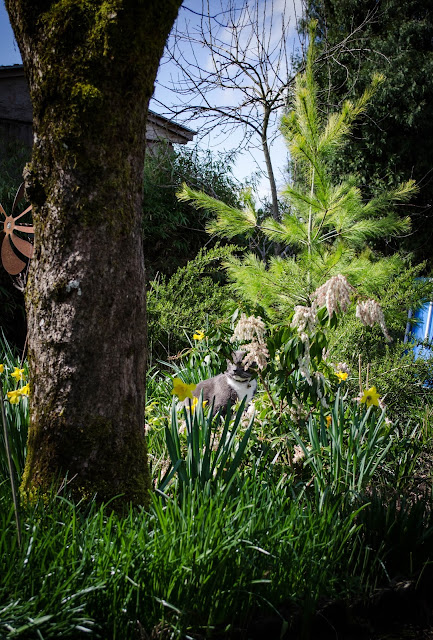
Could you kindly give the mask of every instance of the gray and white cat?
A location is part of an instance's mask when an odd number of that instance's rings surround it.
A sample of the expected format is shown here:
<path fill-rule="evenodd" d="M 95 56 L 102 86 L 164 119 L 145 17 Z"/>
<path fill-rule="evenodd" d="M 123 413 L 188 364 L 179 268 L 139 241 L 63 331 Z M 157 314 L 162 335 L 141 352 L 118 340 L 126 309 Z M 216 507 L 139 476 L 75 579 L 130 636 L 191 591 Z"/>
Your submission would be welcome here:
<path fill-rule="evenodd" d="M 232 353 L 232 361 L 227 360 L 227 368 L 225 372 L 209 379 L 199 382 L 193 392 L 193 396 L 198 398 L 203 390 L 203 401 L 207 401 L 209 408 L 214 400 L 213 415 L 220 409 L 222 415 L 226 415 L 227 405 L 229 401 L 232 407 L 246 396 L 246 400 L 245 409 L 249 405 L 256 391 L 257 385 L 257 380 L 253 378 L 254 372 L 249 368 L 244 369 L 242 361 L 246 354 L 242 351 L 237 351 Z"/>

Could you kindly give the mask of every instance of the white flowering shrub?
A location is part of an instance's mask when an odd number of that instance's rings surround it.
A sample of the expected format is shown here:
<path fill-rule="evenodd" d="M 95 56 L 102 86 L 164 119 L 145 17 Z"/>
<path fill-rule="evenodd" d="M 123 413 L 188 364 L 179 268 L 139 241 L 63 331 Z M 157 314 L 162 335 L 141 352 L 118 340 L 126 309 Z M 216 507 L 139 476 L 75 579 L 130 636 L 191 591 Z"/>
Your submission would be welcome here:
<path fill-rule="evenodd" d="M 265 340 L 265 324 L 261 318 L 253 316 L 248 317 L 242 312 L 241 317 L 236 326 L 230 342 L 241 342 L 250 340 L 252 341 L 241 345 L 246 354 L 242 364 L 246 367 L 257 366 L 259 370 L 263 370 L 267 366 L 269 355 Z"/>
<path fill-rule="evenodd" d="M 330 317 L 340 309 L 343 313 L 347 311 L 351 303 L 351 294 L 356 290 L 349 283 L 346 277 L 340 274 L 332 277 L 319 287 L 316 290 L 311 297 L 315 304 L 319 307 L 326 306 L 329 317 Z"/>
<path fill-rule="evenodd" d="M 362 324 L 372 327 L 375 323 L 379 324 L 386 339 L 391 343 L 392 339 L 389 334 L 386 326 L 383 311 L 380 305 L 375 300 L 369 299 L 368 300 L 359 302 L 356 311 L 356 317 L 360 319 Z"/>

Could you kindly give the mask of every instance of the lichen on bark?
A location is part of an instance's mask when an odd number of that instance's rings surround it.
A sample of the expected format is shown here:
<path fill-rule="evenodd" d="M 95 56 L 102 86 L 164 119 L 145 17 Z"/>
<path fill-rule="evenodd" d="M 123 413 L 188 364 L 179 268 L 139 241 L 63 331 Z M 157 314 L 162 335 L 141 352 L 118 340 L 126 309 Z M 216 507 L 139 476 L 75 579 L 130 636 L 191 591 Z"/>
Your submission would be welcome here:
<path fill-rule="evenodd" d="M 35 138 L 32 159 L 26 171 L 26 188 L 34 209 L 35 249 L 26 294 L 29 334 L 29 357 L 31 388 L 31 419 L 26 467 L 21 492 L 29 497 L 49 491 L 53 483 L 68 475 L 70 491 L 78 497 L 97 495 L 104 502 L 122 493 L 126 502 L 147 504 L 149 484 L 144 427 L 145 375 L 145 297 L 141 218 L 141 196 L 147 107 L 163 47 L 182 0 L 104 0 L 6 0 L 6 4 L 23 59 L 33 105 Z"/>

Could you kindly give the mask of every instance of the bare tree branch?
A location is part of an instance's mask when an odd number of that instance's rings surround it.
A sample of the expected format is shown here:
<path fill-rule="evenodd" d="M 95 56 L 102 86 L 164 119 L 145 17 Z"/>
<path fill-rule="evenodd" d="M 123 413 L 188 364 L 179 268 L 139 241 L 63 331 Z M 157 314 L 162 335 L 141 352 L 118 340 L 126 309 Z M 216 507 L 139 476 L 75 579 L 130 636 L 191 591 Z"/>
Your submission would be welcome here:
<path fill-rule="evenodd" d="M 272 201 L 272 214 L 275 219 L 279 218 L 278 196 L 271 156 L 271 146 L 279 131 L 279 120 L 288 103 L 291 89 L 298 74 L 304 71 L 304 65 L 297 65 L 296 70 L 293 63 L 296 34 L 301 32 L 298 22 L 305 13 L 304 0 L 219 0 L 218 9 L 216 0 L 203 0 L 201 13 L 184 6 L 183 21 L 178 22 L 168 42 L 164 60 L 178 71 L 167 84 L 158 83 L 175 94 L 176 102 L 170 107 L 157 100 L 163 114 L 188 124 L 201 117 L 199 137 L 218 131 L 223 135 L 231 135 L 240 127 L 243 133 L 242 147 L 246 150 L 260 149 L 264 155 L 267 176 L 270 185 Z M 337 59 L 344 53 L 351 52 L 351 42 L 374 16 L 375 11 L 366 14 L 362 23 L 353 27 L 352 32 L 336 45 L 325 48 L 315 63 L 322 66 L 330 58 Z M 301 48 L 304 52 L 304 43 L 300 41 Z"/>

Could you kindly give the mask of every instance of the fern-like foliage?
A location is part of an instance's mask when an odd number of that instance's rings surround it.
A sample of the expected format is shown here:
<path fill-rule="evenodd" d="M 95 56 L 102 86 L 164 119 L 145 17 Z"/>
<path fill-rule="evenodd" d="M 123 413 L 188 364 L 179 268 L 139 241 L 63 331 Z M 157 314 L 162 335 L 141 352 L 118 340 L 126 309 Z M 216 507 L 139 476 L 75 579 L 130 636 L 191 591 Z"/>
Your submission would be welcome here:
<path fill-rule="evenodd" d="M 308 51 L 305 73 L 298 75 L 289 111 L 283 116 L 281 130 L 288 145 L 296 179 L 292 184 L 287 185 L 283 193 L 288 204 L 280 222 L 269 216 L 259 223 L 251 196 L 247 194 L 244 209 L 235 209 L 184 186 L 178 197 L 191 201 L 197 207 L 204 207 L 215 214 L 215 219 L 208 224 L 208 232 L 231 239 L 241 234 L 251 235 L 257 228 L 280 246 L 290 247 L 291 258 L 269 258 L 265 265 L 252 255 L 229 259 L 227 268 L 236 292 L 249 302 L 257 302 L 272 315 L 279 315 L 289 307 L 306 300 L 311 292 L 333 275 L 341 273 L 370 296 L 401 268 L 401 257 L 381 258 L 372 250 L 372 243 L 389 237 L 407 234 L 410 228 L 409 218 L 396 214 L 395 206 L 407 202 L 417 189 L 414 181 L 410 180 L 391 190 L 384 190 L 366 201 L 356 176 L 346 176 L 336 180 L 330 168 L 330 161 L 345 143 L 354 121 L 364 112 L 383 79 L 380 74 L 374 75 L 370 85 L 356 102 L 346 101 L 340 111 L 324 117 L 317 106 L 317 91 L 314 75 L 314 24 Z"/>

